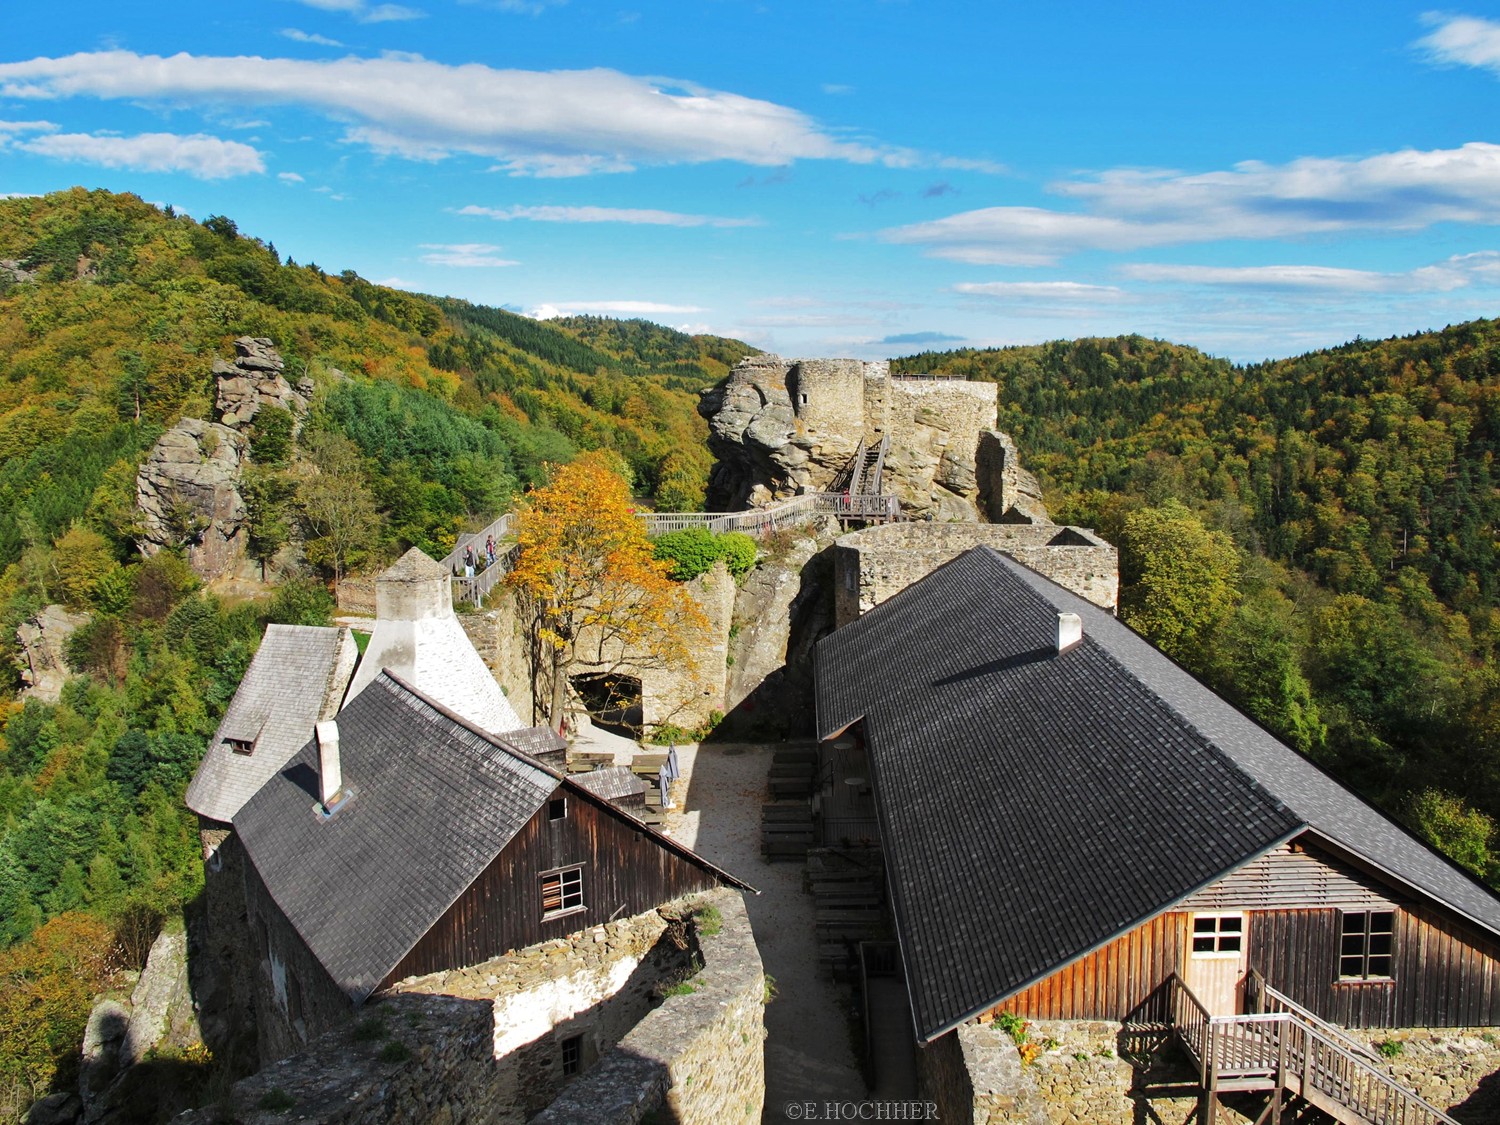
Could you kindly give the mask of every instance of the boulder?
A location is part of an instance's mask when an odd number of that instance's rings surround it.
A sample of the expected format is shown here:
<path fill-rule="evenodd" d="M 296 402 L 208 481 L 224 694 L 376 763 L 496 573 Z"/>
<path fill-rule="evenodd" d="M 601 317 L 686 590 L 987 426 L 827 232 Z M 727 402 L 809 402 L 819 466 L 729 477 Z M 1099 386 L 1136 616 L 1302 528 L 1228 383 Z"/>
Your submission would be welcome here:
<path fill-rule="evenodd" d="M 1041 488 L 1035 476 L 1022 467 L 1015 443 L 1009 435 L 997 430 L 987 430 L 980 433 L 975 463 L 975 469 L 981 509 L 988 521 L 994 523 L 1053 524 L 1041 496 Z"/>
<path fill-rule="evenodd" d="M 131 995 L 129 1026 L 121 1050 L 121 1061 L 126 1066 L 142 1061 L 152 1048 L 165 1045 L 184 1047 L 199 1041 L 188 977 L 188 939 L 184 931 L 163 931 L 153 943 L 145 966 Z"/>
<path fill-rule="evenodd" d="M 72 1125 L 80 1119 L 83 1108 L 81 1100 L 75 1092 L 59 1092 L 44 1097 L 32 1105 L 25 1118 L 26 1125 Z"/>
<path fill-rule="evenodd" d="M 137 543 L 143 554 L 151 556 L 166 548 L 186 546 L 189 563 L 200 576 L 211 579 L 235 572 L 245 560 L 247 547 L 246 508 L 239 489 L 247 447 L 246 437 L 227 426 L 187 417 L 161 436 L 137 476 L 137 500 L 141 531 Z"/>
<path fill-rule="evenodd" d="M 96 1004 L 88 1018 L 81 1050 L 80 1093 L 83 1103 L 85 1120 L 94 1120 L 91 1113 L 127 1063 L 121 1051 L 129 1029 L 130 1011 L 126 1006 L 112 999 L 103 999 Z"/>
<path fill-rule="evenodd" d="M 64 655 L 65 642 L 74 631 L 89 621 L 89 615 L 69 612 L 64 606 L 54 604 L 45 607 L 18 627 L 16 633 L 20 649 L 18 662 L 24 687 L 21 694 L 49 704 L 59 701 L 64 682 L 70 673 Z"/>
<path fill-rule="evenodd" d="M 262 406 L 280 407 L 291 412 L 299 429 L 313 392 L 312 382 L 305 375 L 294 388 L 283 375 L 284 361 L 268 337 L 242 337 L 235 340 L 236 357 L 234 361 L 215 360 L 211 369 L 217 381 L 216 407 L 222 425 L 235 429 L 251 424 Z"/>

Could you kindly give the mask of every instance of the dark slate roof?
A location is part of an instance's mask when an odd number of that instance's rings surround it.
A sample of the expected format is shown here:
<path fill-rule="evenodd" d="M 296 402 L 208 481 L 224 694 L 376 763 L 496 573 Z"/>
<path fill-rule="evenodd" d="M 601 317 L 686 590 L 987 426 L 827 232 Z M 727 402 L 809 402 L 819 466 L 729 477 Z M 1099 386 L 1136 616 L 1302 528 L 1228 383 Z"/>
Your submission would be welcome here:
<path fill-rule="evenodd" d="M 625 766 L 617 765 L 598 769 L 590 772 L 572 775 L 571 780 L 583 788 L 608 801 L 637 796 L 645 793 L 649 786 Z"/>
<path fill-rule="evenodd" d="M 972 549 L 818 644 L 818 733 L 825 738 L 863 718 L 882 836 L 918 1034 L 927 1041 L 1118 935 L 1308 827 L 1492 930 L 1500 930 L 1500 901 L 1199 683 L 1108 613 L 987 547 Z M 1060 655 L 1055 652 L 1056 614 L 1062 610 L 1082 616 L 1085 639 Z"/>
<path fill-rule="evenodd" d="M 232 822 L 246 852 L 275 903 L 340 988 L 357 1004 L 365 1000 L 561 785 L 585 799 L 596 800 L 548 767 L 472 726 L 390 674 L 383 673 L 337 714 L 342 774 L 349 796 L 329 818 L 317 811 L 317 743 L 312 739 L 242 808 Z M 640 831 L 734 886 L 752 889 L 675 842 L 626 817 Z"/>
<path fill-rule="evenodd" d="M 308 741 L 316 722 L 335 714 L 357 662 L 357 647 L 348 629 L 271 624 L 267 630 L 186 793 L 185 802 L 190 809 L 210 819 L 230 822 L 245 803 Z M 230 739 L 254 743 L 251 754 L 237 753 L 228 743 Z"/>
<path fill-rule="evenodd" d="M 568 742 L 557 733 L 544 725 L 502 732 L 495 737 L 515 749 L 534 756 L 567 750 Z"/>

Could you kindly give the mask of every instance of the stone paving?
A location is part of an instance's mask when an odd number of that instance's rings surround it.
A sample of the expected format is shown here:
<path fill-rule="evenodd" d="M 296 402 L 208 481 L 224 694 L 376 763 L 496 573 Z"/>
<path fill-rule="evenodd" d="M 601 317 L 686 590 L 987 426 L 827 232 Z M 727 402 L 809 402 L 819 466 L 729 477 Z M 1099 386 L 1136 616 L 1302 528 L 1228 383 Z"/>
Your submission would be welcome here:
<path fill-rule="evenodd" d="M 745 900 L 766 972 L 776 980 L 776 999 L 766 1009 L 766 1122 L 790 1121 L 783 1108 L 791 1102 L 864 1101 L 868 1095 L 851 1046 L 846 997 L 818 971 L 812 897 L 803 893 L 801 863 L 765 863 L 760 854 L 760 810 L 774 746 L 754 744 L 711 744 L 700 748 L 678 747 L 684 777 L 678 794 L 681 811 L 669 813 L 665 826 L 672 836 L 761 890 Z"/>

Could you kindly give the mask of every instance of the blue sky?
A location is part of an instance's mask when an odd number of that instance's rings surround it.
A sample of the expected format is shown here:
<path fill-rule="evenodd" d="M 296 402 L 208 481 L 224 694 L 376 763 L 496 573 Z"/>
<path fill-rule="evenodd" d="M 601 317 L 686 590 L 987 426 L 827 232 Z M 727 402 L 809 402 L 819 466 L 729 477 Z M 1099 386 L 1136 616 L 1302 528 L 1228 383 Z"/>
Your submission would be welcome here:
<path fill-rule="evenodd" d="M 6 3 L 0 26 L 0 193 L 41 193 L 77 184 L 128 191 L 201 217 L 220 212 L 301 262 L 540 315 L 594 311 L 738 337 L 781 354 L 885 357 L 923 349 L 1024 343 L 1089 334 L 1146 333 L 1246 361 L 1500 313 L 1500 5 L 1444 10 L 1395 3 L 1115 4 L 848 0 L 700 0 L 697 4 L 536 0 L 278 0 L 214 5 L 158 0 L 151 5 Z"/>

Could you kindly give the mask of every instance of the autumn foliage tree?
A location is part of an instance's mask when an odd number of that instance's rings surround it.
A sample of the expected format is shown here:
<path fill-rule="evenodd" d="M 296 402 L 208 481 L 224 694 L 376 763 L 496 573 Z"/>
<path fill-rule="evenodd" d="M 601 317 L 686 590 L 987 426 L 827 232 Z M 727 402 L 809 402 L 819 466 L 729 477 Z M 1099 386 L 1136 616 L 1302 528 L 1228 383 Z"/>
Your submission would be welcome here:
<path fill-rule="evenodd" d="M 546 692 L 548 718 L 556 730 L 564 718 L 569 672 L 606 673 L 626 665 L 638 669 L 691 661 L 693 642 L 707 626 L 705 618 L 683 588 L 667 577 L 667 564 L 657 560 L 624 480 L 611 467 L 607 454 L 591 453 L 555 470 L 547 484 L 530 492 L 519 511 L 518 559 L 506 582 L 518 593 L 530 619 L 538 666 L 539 694 Z"/>

